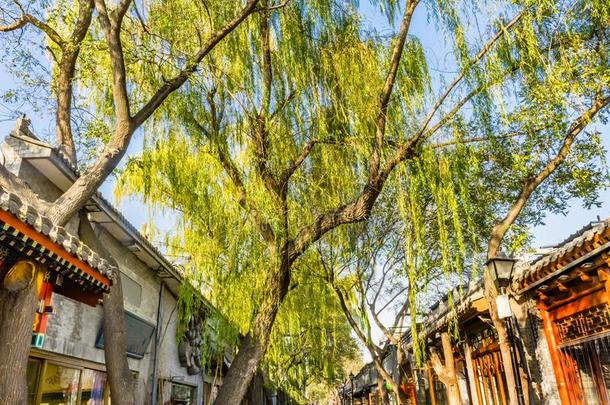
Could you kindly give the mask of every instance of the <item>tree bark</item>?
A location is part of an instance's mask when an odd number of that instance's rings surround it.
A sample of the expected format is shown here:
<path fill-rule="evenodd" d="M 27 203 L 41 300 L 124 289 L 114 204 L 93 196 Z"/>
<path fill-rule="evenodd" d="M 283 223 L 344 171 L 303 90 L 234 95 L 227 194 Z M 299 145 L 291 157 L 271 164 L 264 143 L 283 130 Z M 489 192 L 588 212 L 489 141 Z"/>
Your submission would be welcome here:
<path fill-rule="evenodd" d="M 4 281 L 0 287 L 0 404 L 25 404 L 27 400 L 27 364 L 31 341 L 36 303 L 36 284 L 34 280 L 37 274 L 33 274 L 25 287 L 18 290 L 7 289 Z M 36 265 L 37 271 L 40 271 L 37 263 Z"/>
<path fill-rule="evenodd" d="M 449 336 L 447 332 L 443 332 L 441 335 L 441 340 L 443 351 L 444 365 L 436 351 L 431 354 L 431 362 L 435 372 L 441 382 L 445 385 L 447 394 L 448 405 L 461 405 L 461 399 L 455 367 L 453 352 Z"/>
<path fill-rule="evenodd" d="M 214 405 L 239 405 L 245 394 L 249 385 L 252 380 L 266 351 L 273 324 L 280 306 L 288 291 L 290 280 L 290 262 L 285 259 L 278 268 L 270 274 L 266 281 L 268 287 L 266 295 L 255 318 L 252 332 L 241 339 L 236 356 L 232 363 L 220 389 Z"/>
<path fill-rule="evenodd" d="M 113 404 L 124 405 L 131 405 L 135 403 L 134 390 L 134 381 L 127 360 L 127 343 L 124 314 L 124 306 L 121 279 L 118 268 L 118 264 L 101 242 L 102 233 L 94 231 L 85 212 L 81 212 L 79 235 L 81 239 L 117 269 L 112 278 L 113 283 L 109 293 L 103 295 L 103 324 L 105 361 Z"/>

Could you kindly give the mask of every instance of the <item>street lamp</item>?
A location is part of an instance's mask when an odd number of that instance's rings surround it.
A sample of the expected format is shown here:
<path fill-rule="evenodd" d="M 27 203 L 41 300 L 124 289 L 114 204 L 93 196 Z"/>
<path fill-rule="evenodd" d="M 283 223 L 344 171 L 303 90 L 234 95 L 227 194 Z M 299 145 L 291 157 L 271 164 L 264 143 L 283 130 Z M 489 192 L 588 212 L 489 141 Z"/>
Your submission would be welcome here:
<path fill-rule="evenodd" d="M 516 259 L 508 256 L 502 252 L 500 252 L 495 256 L 490 258 L 486 263 L 488 269 L 494 283 L 498 289 L 502 288 L 507 287 L 510 282 L 512 275 Z"/>
<path fill-rule="evenodd" d="M 351 385 L 350 405 L 353 405 L 354 403 L 354 374 L 351 372 L 350 371 L 349 377 Z"/>
<path fill-rule="evenodd" d="M 515 378 L 516 388 L 519 405 L 524 405 L 524 401 L 523 392 L 516 353 L 516 346 L 514 332 L 516 329 L 508 295 L 505 292 L 505 288 L 509 285 L 512 278 L 515 263 L 516 259 L 508 256 L 501 251 L 495 256 L 490 258 L 486 263 L 489 272 L 496 287 L 500 292 L 496 297 L 496 307 L 498 318 L 505 320 L 507 329 L 508 338 L 510 345 L 510 350 L 513 373 Z"/>

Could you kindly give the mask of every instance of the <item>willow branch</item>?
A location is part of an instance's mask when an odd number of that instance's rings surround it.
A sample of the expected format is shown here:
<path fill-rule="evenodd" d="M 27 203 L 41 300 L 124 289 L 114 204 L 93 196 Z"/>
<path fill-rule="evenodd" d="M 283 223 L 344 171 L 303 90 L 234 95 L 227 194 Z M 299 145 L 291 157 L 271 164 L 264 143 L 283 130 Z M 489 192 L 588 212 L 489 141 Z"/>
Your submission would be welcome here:
<path fill-rule="evenodd" d="M 218 136 L 214 136 L 190 113 L 185 116 L 188 123 L 198 131 L 206 136 L 212 144 L 217 157 L 226 174 L 227 174 L 238 193 L 238 204 L 245 210 L 250 213 L 266 242 L 272 246 L 275 246 L 275 235 L 270 225 L 263 220 L 258 210 L 253 207 L 249 200 L 245 186 L 240 172 L 230 155 L 228 151 L 228 146 L 225 139 L 221 142 Z M 218 122 L 217 118 L 213 117 L 211 122 Z"/>
<path fill-rule="evenodd" d="M 257 170 L 262 179 L 267 190 L 282 200 L 282 194 L 279 189 L 278 184 L 269 169 L 268 146 L 269 141 L 268 132 L 268 122 L 272 97 L 273 81 L 273 74 L 270 37 L 270 22 L 268 12 L 261 19 L 258 32 L 260 37 L 261 54 L 262 104 L 259 111 L 257 112 L 252 133 Z M 262 1 L 263 6 L 266 6 L 266 1 Z"/>
<path fill-rule="evenodd" d="M 383 132 L 378 132 L 381 127 L 385 132 L 385 127 L 377 125 L 375 143 L 372 154 L 368 180 L 358 197 L 353 201 L 340 206 L 316 217 L 312 223 L 302 228 L 295 237 L 291 254 L 293 261 L 312 243 L 316 241 L 326 233 L 339 225 L 363 221 L 369 216 L 387 178 L 395 167 L 401 162 L 412 157 L 427 128 L 430 121 L 456 86 L 465 76 L 467 69 L 464 69 L 453 81 L 437 101 L 424 120 L 418 131 L 406 141 L 398 146 L 394 154 L 386 163 L 383 168 L 379 168 L 380 146 L 383 141 Z M 470 66 L 481 60 L 493 46 L 495 42 L 519 21 L 524 13 L 520 13 L 505 26 L 495 34 L 471 60 Z M 394 80 L 389 80 L 389 92 L 387 96 L 382 92 L 379 106 L 383 107 L 385 99 L 389 100 Z M 408 14 L 408 3 L 403 20 L 410 18 Z M 380 123 L 385 124 L 385 114 L 382 114 Z"/>
<path fill-rule="evenodd" d="M 316 143 L 318 143 L 317 139 L 312 139 L 303 146 L 299 155 L 295 159 L 290 162 L 288 166 L 283 172 L 280 177 L 280 181 L 279 183 L 281 187 L 285 187 L 287 182 L 294 173 L 302 164 L 307 158 L 310 154 L 312 150 Z"/>
<path fill-rule="evenodd" d="M 347 305 L 345 297 L 341 289 L 337 287 L 333 283 L 332 287 L 336 294 L 343 312 L 346 318 L 352 329 L 356 335 L 365 346 L 371 355 L 371 357 L 375 358 L 381 355 L 381 350 L 370 342 L 370 341 L 366 336 L 357 323 Z"/>
<path fill-rule="evenodd" d="M 289 4 L 290 0 L 284 0 L 284 1 L 278 4 L 271 6 L 266 6 L 259 8 L 257 8 L 257 11 L 270 11 L 277 10 L 283 8 Z"/>
<path fill-rule="evenodd" d="M 432 131 L 427 131 L 428 126 L 433 118 L 453 91 L 464 78 L 469 68 L 479 62 L 492 48 L 495 43 L 522 18 L 525 12 L 521 12 L 514 17 L 507 25 L 498 30 L 494 36 L 483 46 L 470 62 L 469 66 L 462 69 L 437 100 L 422 122 L 418 130 L 404 143 L 398 147 L 395 153 L 392 157 L 386 164 L 383 170 L 386 177 L 397 164 L 409 158 L 413 152 L 414 147 L 427 135 L 428 136 L 437 130 L 443 125 L 470 99 L 477 93 L 481 91 L 481 87 L 474 90 L 461 100 L 457 104 L 448 115 L 435 126 Z"/>

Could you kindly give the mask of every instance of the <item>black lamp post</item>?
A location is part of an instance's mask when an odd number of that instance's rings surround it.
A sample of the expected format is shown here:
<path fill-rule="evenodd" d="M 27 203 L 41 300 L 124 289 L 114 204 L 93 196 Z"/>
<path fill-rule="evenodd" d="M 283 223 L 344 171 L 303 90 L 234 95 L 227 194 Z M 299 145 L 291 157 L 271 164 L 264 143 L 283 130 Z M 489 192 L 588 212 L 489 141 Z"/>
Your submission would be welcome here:
<path fill-rule="evenodd" d="M 517 394 L 519 405 L 525 405 L 517 359 L 514 335 L 514 322 L 513 315 L 511 310 L 508 296 L 504 293 L 505 289 L 509 285 L 512 278 L 515 263 L 516 259 L 506 256 L 503 252 L 499 252 L 496 256 L 489 259 L 486 264 L 495 285 L 500 293 L 496 298 L 496 305 L 499 318 L 505 320 L 507 328 L 508 339 L 510 344 L 511 359 Z"/>
<path fill-rule="evenodd" d="M 349 377 L 351 386 L 350 405 L 353 405 L 354 403 L 354 374 L 350 372 Z"/>

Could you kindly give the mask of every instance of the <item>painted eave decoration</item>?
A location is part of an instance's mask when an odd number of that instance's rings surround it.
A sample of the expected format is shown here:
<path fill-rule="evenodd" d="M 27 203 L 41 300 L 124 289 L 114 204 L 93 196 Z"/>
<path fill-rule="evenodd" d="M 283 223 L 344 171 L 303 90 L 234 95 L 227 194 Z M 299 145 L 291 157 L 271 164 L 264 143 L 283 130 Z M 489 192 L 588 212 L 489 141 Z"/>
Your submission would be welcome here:
<path fill-rule="evenodd" d="M 532 263 L 521 263 L 516 271 L 517 275 L 513 281 L 513 290 L 518 291 L 526 290 L 534 287 L 552 277 L 565 266 L 578 259 L 599 254 L 598 250 L 603 249 L 606 244 L 610 241 L 610 218 L 606 220 L 592 224 L 580 232 L 568 239 L 568 241 L 555 248 L 552 252 L 540 258 Z"/>
<path fill-rule="evenodd" d="M 51 272 L 50 276 L 56 286 L 61 287 L 64 280 L 68 279 L 70 285 L 78 287 L 78 291 L 64 294 L 90 305 L 96 305 L 102 293 L 110 291 L 111 282 L 112 266 L 76 237 L 68 233 L 65 228 L 54 225 L 49 218 L 42 215 L 33 207 L 24 202 L 16 195 L 0 189 L 0 246 L 9 250 L 4 252 L 5 256 L 9 252 L 16 255 L 29 257 L 41 263 Z"/>

